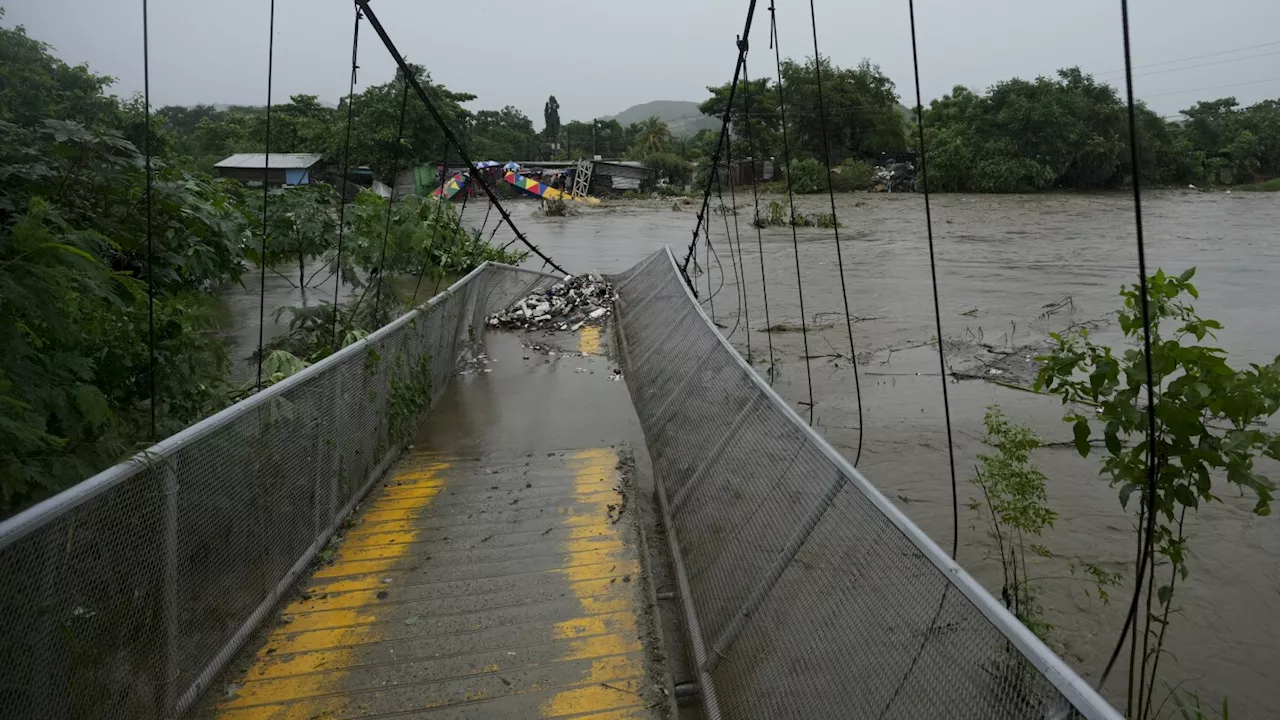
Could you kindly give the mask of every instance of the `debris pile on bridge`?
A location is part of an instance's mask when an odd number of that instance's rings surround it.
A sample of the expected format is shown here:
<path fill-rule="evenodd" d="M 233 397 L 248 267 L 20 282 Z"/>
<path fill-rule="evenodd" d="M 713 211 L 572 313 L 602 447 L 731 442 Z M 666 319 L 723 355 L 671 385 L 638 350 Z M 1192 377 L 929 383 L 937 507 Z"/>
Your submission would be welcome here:
<path fill-rule="evenodd" d="M 564 280 L 543 291 L 529 295 L 505 309 L 490 316 L 487 321 L 488 326 L 505 329 L 533 329 L 575 332 L 585 325 L 596 325 L 603 324 L 612 311 L 612 307 L 616 298 L 612 284 L 602 278 L 589 274 L 577 276 L 567 275 Z"/>

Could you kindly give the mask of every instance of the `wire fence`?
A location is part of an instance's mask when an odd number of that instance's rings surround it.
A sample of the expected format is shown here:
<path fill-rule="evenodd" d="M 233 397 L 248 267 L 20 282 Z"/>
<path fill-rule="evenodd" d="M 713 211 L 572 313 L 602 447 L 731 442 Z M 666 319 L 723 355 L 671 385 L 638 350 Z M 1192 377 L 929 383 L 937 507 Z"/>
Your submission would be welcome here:
<path fill-rule="evenodd" d="M 424 305 L 336 354 L 46 501 L 0 524 L 0 716 L 63 718 L 174 717 L 184 712 L 252 633 L 415 432 L 422 413 L 439 397 L 491 312 L 559 278 L 488 262 Z"/>
<path fill-rule="evenodd" d="M 670 250 L 664 250 L 615 278 L 626 379 L 647 441 L 704 708 L 708 718 L 1120 718 L 1119 714 L 997 602 L 795 414 L 722 338 L 691 296 Z"/>

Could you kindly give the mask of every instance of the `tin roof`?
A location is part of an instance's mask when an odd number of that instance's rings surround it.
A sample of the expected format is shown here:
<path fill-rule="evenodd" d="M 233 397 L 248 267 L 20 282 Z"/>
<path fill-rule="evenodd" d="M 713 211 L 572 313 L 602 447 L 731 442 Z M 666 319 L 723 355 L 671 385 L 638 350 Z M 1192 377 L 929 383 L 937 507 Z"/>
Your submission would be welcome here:
<path fill-rule="evenodd" d="M 311 167 L 322 161 L 323 155 L 316 153 L 271 153 L 269 159 L 270 169 L 303 169 Z M 229 156 L 215 164 L 214 168 L 264 168 L 268 157 L 263 153 L 240 153 Z"/>

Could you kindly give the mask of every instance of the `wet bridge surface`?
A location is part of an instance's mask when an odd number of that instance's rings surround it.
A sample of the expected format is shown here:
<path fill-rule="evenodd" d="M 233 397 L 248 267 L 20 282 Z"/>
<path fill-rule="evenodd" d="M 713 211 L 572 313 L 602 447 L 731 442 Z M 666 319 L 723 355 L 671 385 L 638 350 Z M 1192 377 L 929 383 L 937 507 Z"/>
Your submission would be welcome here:
<path fill-rule="evenodd" d="M 666 704 L 642 563 L 642 545 L 635 517 L 632 447 L 644 447 L 626 389 L 614 376 L 599 330 L 588 327 L 578 334 L 535 339 L 495 333 L 487 337 L 487 356 L 468 365 L 430 413 L 414 444 L 368 497 L 299 588 L 212 689 L 196 715 L 229 718 L 358 718 L 390 715 L 435 718 L 644 718 L 665 716 Z"/>

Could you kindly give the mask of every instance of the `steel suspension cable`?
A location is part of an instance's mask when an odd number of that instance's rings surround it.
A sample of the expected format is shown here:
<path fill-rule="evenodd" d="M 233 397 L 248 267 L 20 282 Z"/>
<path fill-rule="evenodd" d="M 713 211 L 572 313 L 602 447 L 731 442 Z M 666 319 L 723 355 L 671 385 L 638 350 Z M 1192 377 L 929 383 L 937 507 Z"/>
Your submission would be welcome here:
<path fill-rule="evenodd" d="M 807 318 L 805 312 L 802 276 L 799 257 L 794 200 L 790 171 L 785 92 L 783 85 L 780 48 L 774 0 L 770 0 L 770 27 L 771 47 L 774 51 L 777 71 L 777 85 L 783 145 L 783 164 L 786 169 L 785 175 L 795 266 L 799 304 L 808 393 L 809 424 L 812 425 L 814 416 L 814 401 L 810 354 L 807 336 Z"/>
<path fill-rule="evenodd" d="M 745 280 L 745 267 L 742 256 L 740 231 L 737 213 L 736 197 L 732 167 L 733 160 L 732 141 L 732 127 L 730 133 L 726 136 L 728 161 L 727 169 L 729 170 L 727 180 L 730 192 L 731 210 L 734 220 L 733 240 L 730 241 L 731 263 L 734 240 L 737 244 L 737 260 L 734 269 L 739 301 L 739 317 L 735 319 L 734 329 L 727 335 L 731 338 L 739 325 L 739 320 L 744 321 L 746 326 L 746 345 L 748 358 L 751 354 L 749 312 L 747 308 Z M 722 191 L 718 183 L 717 189 L 721 206 L 725 206 Z M 726 235 L 728 238 L 728 215 L 725 219 L 726 227 Z M 751 169 L 754 175 L 754 163 Z"/>
<path fill-rule="evenodd" d="M 267 99 L 265 113 L 265 135 L 263 191 L 262 232 L 260 251 L 261 274 L 260 279 L 260 303 L 256 390 L 261 392 L 263 363 L 265 314 L 265 279 L 267 271 L 267 257 L 266 250 L 268 231 L 268 207 L 269 199 L 271 123 L 274 35 L 275 0 L 270 0 L 267 87 Z"/>
<path fill-rule="evenodd" d="M 343 151 L 342 190 L 340 201 L 337 245 L 334 269 L 335 283 L 333 306 L 333 317 L 331 335 L 331 352 L 336 351 L 337 347 L 336 333 L 339 316 L 339 293 L 342 283 L 342 256 L 345 225 L 346 193 L 350 183 L 349 176 L 350 149 L 354 104 L 354 87 L 357 81 L 358 63 L 358 33 L 362 13 L 357 6 L 353 26 L 353 33 L 350 84 L 347 99 L 347 118 Z"/>
<path fill-rule="evenodd" d="M 144 142 L 145 192 L 147 252 L 148 326 L 148 367 L 150 438 L 153 442 L 157 441 L 156 398 L 155 369 L 156 371 L 154 308 L 155 304 L 154 265 L 154 246 L 152 222 L 153 216 L 153 173 L 151 147 L 151 120 L 149 86 L 149 24 L 148 0 L 142 0 L 142 19 L 144 62 Z"/>
<path fill-rule="evenodd" d="M 723 114 L 719 141 L 711 158 L 711 173 L 708 177 L 692 239 L 680 269 L 696 298 L 696 291 L 687 273 L 687 268 L 694 254 L 699 237 L 699 232 L 704 218 L 708 210 L 714 174 L 718 172 L 721 149 L 728 131 L 735 96 L 747 51 L 747 45 L 745 40 L 738 41 L 738 53 L 726 105 Z M 750 0 L 741 38 L 748 38 L 752 24 L 757 0 Z"/>
<path fill-rule="evenodd" d="M 743 70 L 746 81 L 744 85 L 744 111 L 747 137 L 752 166 L 751 182 L 754 209 L 753 224 L 756 230 L 761 274 L 762 295 L 766 322 L 766 335 L 769 357 L 768 381 L 772 386 L 775 366 L 774 353 L 772 342 L 771 323 L 767 287 L 767 276 L 762 237 L 762 229 L 759 224 L 760 212 L 758 185 L 755 172 L 756 150 L 750 112 L 750 77 L 745 54 L 743 60 Z M 746 43 L 745 37 L 739 42 Z"/>
<path fill-rule="evenodd" d="M 831 154 L 823 89 L 821 61 L 822 57 L 819 50 L 814 1 L 810 0 L 810 10 L 819 115 L 828 193 L 833 223 L 833 231 L 847 332 L 850 350 L 850 361 L 853 372 L 858 415 L 858 441 L 853 465 L 858 466 L 863 446 L 864 432 L 864 422 L 855 344 L 852 331 L 852 323 L 839 232 L 839 225 L 831 178 Z"/>
<path fill-rule="evenodd" d="M 447 142 L 459 155 L 467 168 L 474 168 L 475 164 L 456 135 L 450 128 L 413 73 L 371 8 L 368 0 L 355 0 L 401 70 L 443 134 Z M 517 237 L 528 249 L 561 274 L 569 274 L 536 246 L 521 232 L 499 200 L 483 175 L 479 175 L 476 179 L 506 224 L 510 227 Z"/>
<path fill-rule="evenodd" d="M 1113 669 L 1130 629 L 1135 623 L 1145 574 L 1149 571 L 1154 574 L 1154 568 L 1149 566 L 1155 528 L 1155 495 L 1157 488 L 1155 465 L 1156 415 L 1156 395 L 1152 356 L 1150 307 L 1148 291 L 1143 216 L 1141 203 L 1139 155 L 1130 35 L 1129 7 L 1128 0 L 1120 0 L 1126 84 L 1128 96 L 1127 110 L 1130 136 L 1130 159 L 1133 176 L 1133 201 L 1143 328 L 1143 343 L 1145 378 L 1147 397 L 1147 435 L 1146 439 L 1147 485 L 1143 499 L 1145 510 L 1145 523 L 1133 594 L 1122 630 L 1099 682 L 1099 690 L 1105 684 Z M 1130 682 L 1127 703 L 1132 704 L 1132 682 Z M 1142 689 L 1140 685 L 1138 706 L 1140 714 L 1142 707 Z M 1132 642 L 1136 645 L 1136 630 Z"/>
<path fill-rule="evenodd" d="M 715 319 L 715 315 L 714 298 L 716 293 L 712 292 L 711 267 L 711 259 L 710 216 L 706 218 L 707 229 L 704 243 L 705 249 L 705 257 L 707 289 L 707 301 L 710 307 L 710 313 L 713 325 L 719 326 Z M 723 271 L 721 267 L 721 279 L 723 283 Z M 718 174 L 718 167 L 717 172 L 713 172 L 713 176 Z M 701 222 L 702 218 L 700 215 L 699 219 Z"/>
<path fill-rule="evenodd" d="M 399 159 L 403 137 L 407 106 L 409 86 L 407 80 L 403 83 L 402 100 L 399 114 L 396 141 L 393 157 L 391 177 L 391 191 L 388 198 L 387 215 L 384 231 L 384 237 L 381 248 L 373 317 L 373 323 L 377 325 L 379 316 L 381 289 L 386 272 L 386 253 L 395 200 L 396 178 L 399 171 Z"/>
<path fill-rule="evenodd" d="M 478 237 L 483 234 L 484 230 L 486 229 L 487 225 L 493 205 L 492 202 L 487 202 L 486 212 L 478 233 Z"/>
<path fill-rule="evenodd" d="M 945 361 L 941 328 L 927 179 L 925 168 L 925 147 L 914 4 L 914 0 L 908 0 L 915 88 L 916 92 L 918 140 L 920 147 L 920 177 L 923 185 L 930 265 L 932 282 L 939 358 L 950 463 L 953 506 L 953 538 L 951 555 L 954 561 L 958 545 L 958 499 L 954 464 Z M 914 672 L 928 642 L 932 638 L 952 587 L 952 583 L 945 583 L 937 607 L 910 663 L 878 717 L 886 717 Z"/>
<path fill-rule="evenodd" d="M 717 195 L 722 212 L 731 263 L 735 277 L 735 299 L 737 307 L 733 326 L 726 335 L 726 339 L 731 338 L 736 332 L 741 323 L 743 314 L 742 283 L 737 261 L 734 254 L 734 239 L 729 229 L 728 214 L 735 214 L 735 225 L 736 223 L 736 208 L 727 208 L 724 202 L 721 179 L 717 179 Z M 710 235 L 708 231 L 708 246 L 710 243 Z M 723 279 L 723 270 L 721 266 L 722 277 Z"/>
<path fill-rule="evenodd" d="M 915 91 L 917 103 L 916 109 L 920 167 L 920 178 L 923 192 L 932 290 L 941 384 L 947 440 L 952 498 L 953 532 L 951 556 L 954 561 L 957 555 L 959 518 L 958 511 L 958 492 L 956 475 L 951 418 L 950 414 L 947 369 L 941 322 L 939 297 L 926 163 L 926 153 L 921 86 L 920 81 L 914 5 L 914 0 L 908 0 L 912 43 L 912 51 Z"/>

